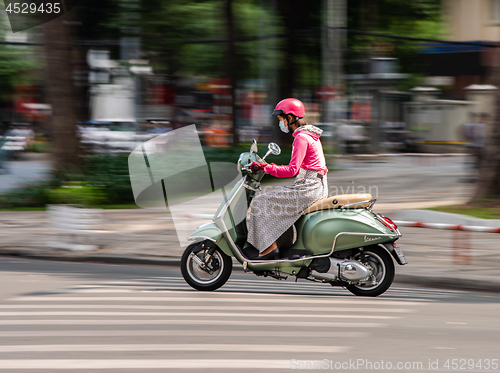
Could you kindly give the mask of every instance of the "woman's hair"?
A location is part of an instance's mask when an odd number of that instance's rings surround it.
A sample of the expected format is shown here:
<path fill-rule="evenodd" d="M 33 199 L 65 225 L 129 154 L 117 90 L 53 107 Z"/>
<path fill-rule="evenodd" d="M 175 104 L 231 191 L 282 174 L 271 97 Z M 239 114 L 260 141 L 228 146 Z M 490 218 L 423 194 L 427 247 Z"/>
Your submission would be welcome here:
<path fill-rule="evenodd" d="M 304 126 L 308 124 L 305 120 L 306 119 L 301 118 L 300 119 L 299 118 L 295 124 L 296 125 L 299 127 Z"/>
<path fill-rule="evenodd" d="M 296 125 L 298 127 L 304 126 L 308 124 L 303 118 L 298 118 L 295 116 L 291 114 L 287 114 L 293 117 L 296 122 L 293 124 Z"/>

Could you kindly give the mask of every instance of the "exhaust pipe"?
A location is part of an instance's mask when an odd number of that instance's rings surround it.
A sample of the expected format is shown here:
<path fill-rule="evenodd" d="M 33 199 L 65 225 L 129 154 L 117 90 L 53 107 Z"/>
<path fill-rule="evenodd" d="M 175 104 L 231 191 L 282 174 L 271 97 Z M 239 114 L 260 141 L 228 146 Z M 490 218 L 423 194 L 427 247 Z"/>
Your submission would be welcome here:
<path fill-rule="evenodd" d="M 315 279 L 318 280 L 325 282 L 337 281 L 337 280 L 339 276 L 339 269 L 338 265 L 344 260 L 329 257 L 329 266 L 327 270 L 323 272 L 319 272 L 315 269 L 311 270 L 310 276 Z"/>
<path fill-rule="evenodd" d="M 310 274 L 311 278 L 324 282 L 329 282 L 341 280 L 346 281 L 359 281 L 365 279 L 371 275 L 372 271 L 358 261 L 350 260 L 343 260 L 334 258 L 330 258 L 330 267 L 327 272 L 321 273 L 313 269 Z"/>

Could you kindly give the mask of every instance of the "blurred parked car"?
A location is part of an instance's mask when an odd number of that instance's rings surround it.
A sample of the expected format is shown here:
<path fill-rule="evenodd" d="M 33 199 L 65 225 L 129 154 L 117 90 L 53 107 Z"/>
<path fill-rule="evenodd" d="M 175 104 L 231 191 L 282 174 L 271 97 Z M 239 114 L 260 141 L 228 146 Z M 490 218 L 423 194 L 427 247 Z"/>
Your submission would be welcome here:
<path fill-rule="evenodd" d="M 155 137 L 158 133 L 152 133 L 142 132 L 135 122 L 86 122 L 78 125 L 81 146 L 87 151 L 93 153 L 128 153 L 132 151 L 143 142 Z"/>
<path fill-rule="evenodd" d="M 28 123 L 12 123 L 0 138 L 0 151 L 3 155 L 0 155 L 1 159 L 5 160 L 12 159 L 18 159 L 22 152 L 26 151 L 29 143 L 34 141 L 35 137 L 35 133 L 31 127 Z"/>
<path fill-rule="evenodd" d="M 311 123 L 315 126 L 318 127 L 323 130 L 322 137 L 327 138 L 335 138 L 337 135 L 338 124 L 336 123 Z"/>
<path fill-rule="evenodd" d="M 368 146 L 369 140 L 366 130 L 362 124 L 358 122 L 352 121 L 345 121 L 338 125 L 337 132 L 338 143 L 342 153 L 362 153 L 366 152 Z"/>

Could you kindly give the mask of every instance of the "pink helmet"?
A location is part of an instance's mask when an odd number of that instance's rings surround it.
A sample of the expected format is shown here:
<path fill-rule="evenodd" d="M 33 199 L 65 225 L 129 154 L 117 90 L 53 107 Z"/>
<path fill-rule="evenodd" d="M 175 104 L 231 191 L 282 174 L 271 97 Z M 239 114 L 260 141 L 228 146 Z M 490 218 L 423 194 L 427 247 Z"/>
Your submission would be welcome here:
<path fill-rule="evenodd" d="M 288 98 L 281 101 L 276 105 L 275 109 L 272 114 L 273 116 L 278 115 L 287 114 L 291 114 L 299 118 L 303 118 L 305 115 L 305 109 L 304 105 L 300 100 L 293 98 Z"/>

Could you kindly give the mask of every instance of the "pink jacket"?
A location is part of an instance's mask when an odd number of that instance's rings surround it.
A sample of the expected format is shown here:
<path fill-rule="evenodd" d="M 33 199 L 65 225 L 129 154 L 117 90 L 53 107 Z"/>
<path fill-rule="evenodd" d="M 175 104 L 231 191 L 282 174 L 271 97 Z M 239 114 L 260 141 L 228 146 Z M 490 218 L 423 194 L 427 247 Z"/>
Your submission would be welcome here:
<path fill-rule="evenodd" d="M 296 176 L 301 168 L 320 172 L 325 175 L 328 172 L 321 142 L 319 139 L 323 131 L 317 127 L 311 125 L 307 125 L 298 128 L 293 134 L 294 138 L 293 147 L 291 159 L 289 165 L 281 165 L 269 164 L 265 166 L 264 171 L 265 172 L 274 176 L 282 178 Z"/>

